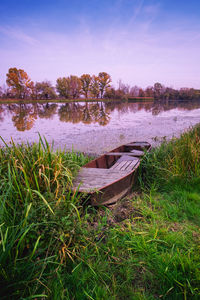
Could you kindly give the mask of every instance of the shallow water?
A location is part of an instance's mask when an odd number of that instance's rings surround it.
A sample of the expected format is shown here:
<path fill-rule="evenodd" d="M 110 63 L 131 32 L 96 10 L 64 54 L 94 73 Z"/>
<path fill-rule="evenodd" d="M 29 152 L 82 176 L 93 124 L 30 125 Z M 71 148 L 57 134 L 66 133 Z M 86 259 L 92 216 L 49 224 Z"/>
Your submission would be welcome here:
<path fill-rule="evenodd" d="M 163 104 L 148 102 L 144 103 L 104 103 L 100 102 L 96 103 L 51 103 L 41 104 L 37 103 L 31 104 L 0 104 L 0 135 L 8 144 L 12 138 L 16 143 L 39 141 L 38 132 L 50 142 L 54 141 L 54 147 L 59 148 L 74 149 L 82 152 L 99 154 L 108 151 L 117 146 L 132 141 L 148 141 L 154 145 L 158 144 L 163 138 L 171 139 L 174 136 L 179 136 L 181 132 L 200 122 L 200 102 L 173 102 L 171 101 Z M 1 140 L 0 145 L 4 145 Z"/>

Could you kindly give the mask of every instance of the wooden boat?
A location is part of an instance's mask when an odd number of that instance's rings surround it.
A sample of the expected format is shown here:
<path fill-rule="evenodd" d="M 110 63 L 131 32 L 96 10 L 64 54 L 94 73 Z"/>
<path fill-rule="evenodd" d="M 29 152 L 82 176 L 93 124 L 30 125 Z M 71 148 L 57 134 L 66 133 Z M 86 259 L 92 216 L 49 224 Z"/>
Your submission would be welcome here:
<path fill-rule="evenodd" d="M 77 176 L 73 182 L 73 189 L 86 194 L 90 194 L 91 204 L 94 206 L 110 204 L 115 202 L 129 193 L 133 184 L 137 168 L 139 167 L 140 161 L 146 151 L 150 151 L 151 145 L 147 142 L 133 142 L 118 147 L 109 152 L 108 152 L 97 158 L 88 163 L 81 168 Z"/>

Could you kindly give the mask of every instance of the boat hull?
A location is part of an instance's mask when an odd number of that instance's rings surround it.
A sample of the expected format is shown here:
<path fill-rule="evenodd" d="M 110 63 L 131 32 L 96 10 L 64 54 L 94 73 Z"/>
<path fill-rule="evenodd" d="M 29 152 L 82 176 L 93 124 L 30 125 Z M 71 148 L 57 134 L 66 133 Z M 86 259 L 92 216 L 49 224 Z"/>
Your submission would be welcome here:
<path fill-rule="evenodd" d="M 114 203 L 128 194 L 131 190 L 135 180 L 137 170 L 140 164 L 140 161 L 144 154 L 143 150 L 150 151 L 151 147 L 150 143 L 142 142 L 135 142 L 118 147 L 93 160 L 87 164 L 82 167 L 77 177 L 74 182 L 74 189 L 86 194 L 90 196 L 90 201 L 93 206 L 106 205 Z"/>
<path fill-rule="evenodd" d="M 95 206 L 112 204 L 116 202 L 130 193 L 134 183 L 136 174 L 136 168 L 134 171 L 130 173 L 118 180 L 114 182 L 109 185 L 102 188 L 97 192 L 94 192 L 90 193 L 91 197 L 90 196 L 91 205 Z M 139 167 L 139 163 L 138 165 L 137 169 Z"/>

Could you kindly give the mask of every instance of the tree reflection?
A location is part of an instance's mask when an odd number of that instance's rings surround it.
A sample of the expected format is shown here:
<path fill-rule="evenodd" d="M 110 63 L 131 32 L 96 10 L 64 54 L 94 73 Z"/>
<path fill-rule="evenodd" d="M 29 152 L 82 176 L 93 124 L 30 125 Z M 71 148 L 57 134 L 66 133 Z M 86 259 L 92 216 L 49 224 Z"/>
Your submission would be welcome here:
<path fill-rule="evenodd" d="M 58 112 L 59 117 L 61 121 L 66 122 L 77 123 L 81 122 L 85 124 L 97 123 L 102 126 L 104 126 L 108 124 L 110 119 L 110 114 L 109 110 L 106 110 L 105 106 L 102 102 L 93 104 L 94 103 L 90 103 L 90 104 L 87 102 L 83 105 L 72 103 L 68 103 L 64 105 L 61 106 Z"/>
<path fill-rule="evenodd" d="M 92 119 L 91 112 L 88 105 L 88 102 L 86 102 L 85 106 L 83 108 L 82 120 L 81 121 L 85 124 L 91 124 L 93 120 Z"/>
<path fill-rule="evenodd" d="M 156 116 L 163 112 L 173 110 L 171 109 L 186 110 L 191 110 L 200 108 L 200 101 L 176 101 L 164 100 L 166 101 L 146 102 L 137 102 L 133 103 L 123 102 L 84 102 L 74 102 L 62 104 L 51 103 L 41 104 L 36 102 L 32 104 L 17 103 L 13 104 L 0 104 L 0 122 L 4 122 L 7 116 L 11 115 L 11 118 L 16 129 L 20 131 L 30 130 L 34 126 L 36 118 L 45 119 L 52 119 L 58 113 L 59 120 L 63 122 L 67 122 L 75 124 L 79 123 L 88 124 L 97 124 L 101 126 L 106 126 L 109 122 L 114 111 L 121 115 L 125 116 L 129 113 L 134 114 L 141 110 L 148 112 L 153 115 Z"/>
<path fill-rule="evenodd" d="M 55 115 L 57 111 L 57 106 L 59 105 L 55 104 L 51 104 L 47 103 L 46 104 L 42 104 L 41 106 L 41 104 L 37 106 L 38 114 L 39 117 L 42 118 L 48 119 L 52 119 L 54 115 Z"/>
<path fill-rule="evenodd" d="M 98 123 L 99 115 L 100 106 L 99 103 L 91 103 L 90 106 L 90 115 L 91 113 L 93 123 Z"/>
<path fill-rule="evenodd" d="M 82 117 L 82 108 L 80 104 L 78 103 L 74 103 L 74 102 L 72 103 L 67 103 L 59 108 L 58 113 L 60 121 L 65 122 L 78 123 L 81 121 Z"/>
<path fill-rule="evenodd" d="M 15 127 L 16 127 L 18 131 L 22 131 L 29 130 L 34 126 L 35 122 L 35 121 L 39 116 L 39 118 L 52 119 L 55 114 L 56 114 L 57 110 L 57 104 L 41 104 L 35 103 L 33 104 L 11 104 L 7 106 L 7 109 L 8 113 L 12 115 L 12 120 Z"/>
<path fill-rule="evenodd" d="M 17 104 L 13 106 L 12 107 L 12 111 L 15 115 L 12 118 L 13 123 L 15 127 L 16 127 L 18 131 L 22 131 L 29 130 L 33 127 L 35 120 L 36 118 L 37 120 L 37 114 L 32 105 L 21 104 Z"/>
<path fill-rule="evenodd" d="M 0 106 L 0 122 L 4 120 L 3 113 L 4 115 L 4 107 L 1 103 Z"/>
<path fill-rule="evenodd" d="M 99 119 L 98 121 L 99 125 L 104 126 L 108 124 L 110 120 L 110 115 L 107 109 L 106 111 L 105 108 L 102 102 L 101 101 L 101 106 L 99 112 Z"/>

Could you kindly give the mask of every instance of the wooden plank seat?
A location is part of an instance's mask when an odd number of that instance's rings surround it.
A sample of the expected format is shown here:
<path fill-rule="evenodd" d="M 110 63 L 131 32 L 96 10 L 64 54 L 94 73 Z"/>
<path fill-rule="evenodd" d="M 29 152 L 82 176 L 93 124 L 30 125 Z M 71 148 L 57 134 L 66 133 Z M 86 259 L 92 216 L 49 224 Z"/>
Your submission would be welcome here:
<path fill-rule="evenodd" d="M 129 143 L 124 146 L 126 146 L 130 145 L 131 146 L 140 146 L 145 147 L 143 146 L 147 146 L 151 145 L 147 142 L 131 142 L 133 143 Z"/>
<path fill-rule="evenodd" d="M 132 146 L 136 147 L 137 150 L 137 148 L 142 149 L 148 149 L 150 146 L 151 145 L 147 142 L 132 142 L 134 143 L 130 143 L 123 145 L 126 147 L 132 147 Z"/>
<path fill-rule="evenodd" d="M 137 164 L 137 160 L 132 160 L 134 161 L 127 160 L 129 161 L 123 160 L 125 161 L 122 161 L 118 162 L 118 161 L 109 169 L 113 170 L 126 171 L 132 171 Z"/>
<path fill-rule="evenodd" d="M 129 152 L 135 155 L 133 156 L 139 157 L 144 155 L 144 151 L 138 150 L 132 150 Z"/>
<path fill-rule="evenodd" d="M 115 170 L 111 169 L 95 168 L 81 168 L 77 176 L 73 182 L 73 188 L 79 188 L 80 193 L 81 192 L 88 192 L 95 191 L 116 181 L 127 175 L 130 172 L 127 170 Z"/>
<path fill-rule="evenodd" d="M 127 171 L 129 172 L 132 171 L 139 161 L 139 159 L 135 157 L 133 157 L 129 155 L 124 155 L 120 157 L 114 164 L 114 165 L 109 168 L 110 169 L 112 170 Z"/>
<path fill-rule="evenodd" d="M 107 156 L 122 156 L 126 155 L 131 156 L 135 156 L 134 153 L 128 152 L 109 152 L 104 154 Z M 136 156 L 135 159 L 137 159 Z"/>

